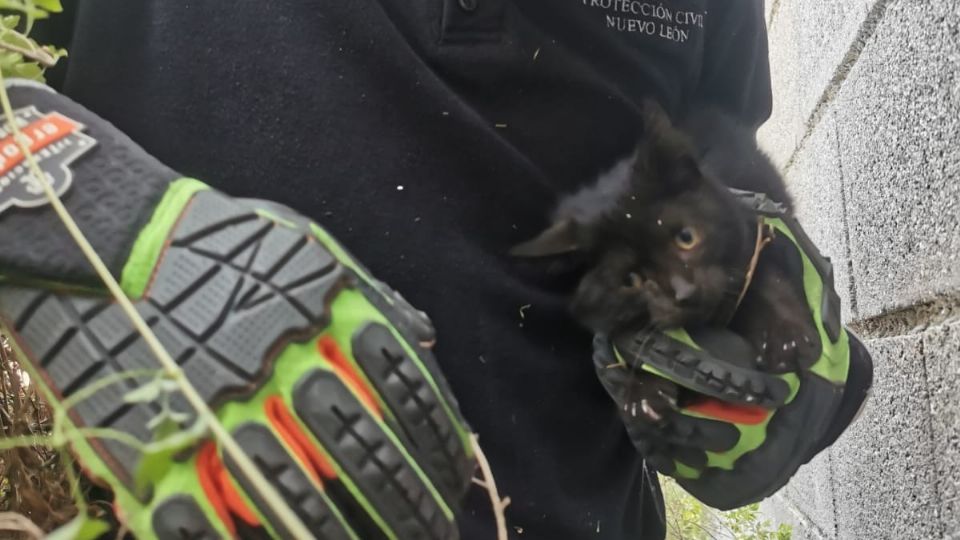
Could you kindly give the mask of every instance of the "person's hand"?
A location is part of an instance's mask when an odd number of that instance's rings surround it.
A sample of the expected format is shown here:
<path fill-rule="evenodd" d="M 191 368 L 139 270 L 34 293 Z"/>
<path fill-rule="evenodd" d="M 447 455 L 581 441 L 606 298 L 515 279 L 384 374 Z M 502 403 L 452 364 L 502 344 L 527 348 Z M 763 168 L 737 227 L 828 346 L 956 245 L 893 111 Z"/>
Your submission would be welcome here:
<path fill-rule="evenodd" d="M 788 369 L 771 370 L 763 363 L 765 344 L 752 343 L 730 330 L 668 331 L 642 331 L 595 339 L 594 363 L 601 382 L 617 404 L 631 440 L 650 465 L 663 474 L 672 476 L 690 493 L 710 506 L 725 510 L 756 502 L 781 489 L 801 466 L 834 442 L 861 409 L 872 382 L 872 359 L 862 343 L 840 324 L 839 303 L 834 289 L 830 261 L 820 255 L 795 220 L 782 215 L 760 197 L 754 203 L 758 214 L 776 230 L 779 247 L 794 251 L 800 258 L 799 271 L 790 276 L 806 296 L 802 314 L 812 321 L 817 339 L 799 355 L 791 349 Z M 750 319 L 770 316 L 768 312 L 745 315 L 748 328 L 775 327 L 785 321 Z"/>
<path fill-rule="evenodd" d="M 94 275 L 22 167 L 6 153 L 0 193 L 0 321 L 55 408 L 68 409 L 62 428 L 85 471 L 113 489 L 119 517 L 138 538 L 300 537 L 302 531 L 324 539 L 457 539 L 457 510 L 475 468 L 469 430 L 429 350 L 435 336 L 429 319 L 372 276 L 322 229 L 288 209 L 268 202 L 234 199 L 169 170 L 103 120 L 64 97 L 36 85 L 20 83 L 7 88 L 42 169 L 137 309 L 180 370 L 165 369 Z M 188 382 L 240 449 L 239 462 L 180 388 Z"/>

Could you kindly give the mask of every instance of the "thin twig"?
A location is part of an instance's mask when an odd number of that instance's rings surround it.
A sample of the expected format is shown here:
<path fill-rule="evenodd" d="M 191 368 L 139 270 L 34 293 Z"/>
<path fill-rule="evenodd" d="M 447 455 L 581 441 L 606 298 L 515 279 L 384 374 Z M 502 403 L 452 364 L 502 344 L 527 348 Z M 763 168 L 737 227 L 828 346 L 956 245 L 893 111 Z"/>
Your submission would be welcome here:
<path fill-rule="evenodd" d="M 0 515 L 0 531 L 16 531 L 26 533 L 33 539 L 40 540 L 44 539 L 44 532 L 35 524 L 29 519 L 19 513 L 11 512 L 2 512 Z"/>
<path fill-rule="evenodd" d="M 471 438 L 474 451 L 479 466 L 483 475 L 483 480 L 479 481 L 485 483 L 485 487 L 490 497 L 497 528 L 497 540 L 508 540 L 508 536 L 504 511 L 510 503 L 509 497 L 501 499 L 497 489 L 494 477 L 488 461 L 479 444 L 478 435 L 472 435 Z"/>
<path fill-rule="evenodd" d="M 71 494 L 77 506 L 77 514 L 86 516 L 88 513 L 88 503 L 82 493 L 80 485 L 80 479 L 75 470 L 73 459 L 70 453 L 66 448 L 61 446 L 58 450 L 61 461 Z"/>
<path fill-rule="evenodd" d="M 8 43 L 0 42 L 0 49 L 20 54 L 24 57 L 37 62 L 46 68 L 51 68 L 55 66 L 57 62 L 57 59 L 38 46 L 32 50 Z"/>

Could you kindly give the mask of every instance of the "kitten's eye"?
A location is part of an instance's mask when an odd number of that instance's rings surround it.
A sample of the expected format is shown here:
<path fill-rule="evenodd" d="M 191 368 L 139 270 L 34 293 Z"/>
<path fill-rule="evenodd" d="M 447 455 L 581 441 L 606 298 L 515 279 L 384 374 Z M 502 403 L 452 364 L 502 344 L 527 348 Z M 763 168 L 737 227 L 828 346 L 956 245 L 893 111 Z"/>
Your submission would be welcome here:
<path fill-rule="evenodd" d="M 685 250 L 690 250 L 697 246 L 701 241 L 701 237 L 698 231 L 691 227 L 684 227 L 677 232 L 674 237 L 674 241 L 679 248 Z"/>

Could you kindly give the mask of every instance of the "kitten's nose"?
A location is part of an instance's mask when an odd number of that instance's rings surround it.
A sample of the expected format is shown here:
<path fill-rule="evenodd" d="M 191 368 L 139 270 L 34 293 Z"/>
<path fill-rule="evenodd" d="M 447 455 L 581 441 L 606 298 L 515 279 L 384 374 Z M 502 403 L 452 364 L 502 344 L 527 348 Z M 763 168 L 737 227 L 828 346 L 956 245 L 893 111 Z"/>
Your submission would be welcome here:
<path fill-rule="evenodd" d="M 676 300 L 681 301 L 688 299 L 696 292 L 696 286 L 682 277 L 674 274 L 670 279 L 670 284 L 674 291 Z"/>

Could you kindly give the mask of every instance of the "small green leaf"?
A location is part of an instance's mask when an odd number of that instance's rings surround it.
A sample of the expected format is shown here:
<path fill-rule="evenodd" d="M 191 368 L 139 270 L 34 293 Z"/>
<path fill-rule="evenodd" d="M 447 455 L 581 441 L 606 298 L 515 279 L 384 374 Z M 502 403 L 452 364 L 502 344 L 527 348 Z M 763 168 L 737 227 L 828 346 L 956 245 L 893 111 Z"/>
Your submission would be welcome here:
<path fill-rule="evenodd" d="M 169 449 L 162 452 L 158 451 L 149 453 L 142 455 L 134 476 L 134 484 L 136 491 L 140 494 L 146 493 L 149 486 L 153 485 L 156 481 L 166 475 L 173 462 L 174 451 Z"/>
<path fill-rule="evenodd" d="M 134 482 L 137 490 L 142 493 L 152 482 L 164 476 L 172 465 L 174 455 L 184 449 L 195 444 L 207 434 L 207 424 L 199 419 L 189 428 L 184 431 L 172 422 L 166 422 L 155 431 L 156 442 L 149 444 L 143 453 L 134 476 Z"/>
<path fill-rule="evenodd" d="M 126 393 L 123 398 L 126 403 L 143 403 L 155 401 L 162 394 L 167 392 L 162 378 L 156 378 Z"/>
<path fill-rule="evenodd" d="M 43 73 L 43 69 L 38 64 L 30 62 L 32 63 L 25 63 L 15 66 L 12 72 L 13 76 L 15 77 L 33 80 L 42 82 L 44 80 Z"/>
<path fill-rule="evenodd" d="M 15 30 L 18 25 L 20 20 L 20 16 L 16 15 L 7 15 L 0 18 L 0 25 L 5 28 L 12 30 Z"/>
<path fill-rule="evenodd" d="M 54 13 L 60 13 L 63 9 L 60 0 L 33 0 L 33 3 L 37 6 L 47 11 Z"/>
<path fill-rule="evenodd" d="M 63 48 L 58 48 L 53 46 L 45 45 L 47 46 L 40 47 L 49 54 L 56 60 L 69 56 L 67 50 Z"/>
<path fill-rule="evenodd" d="M 12 70 L 17 64 L 23 62 L 23 57 L 19 53 L 9 52 L 0 52 L 0 69 L 2 69 L 5 74 Z"/>
<path fill-rule="evenodd" d="M 11 30 L 4 30 L 0 35 L 0 42 L 29 51 L 31 51 L 36 48 L 36 44 L 30 39 L 17 31 Z"/>
<path fill-rule="evenodd" d="M 42 9 L 37 8 L 36 6 L 30 5 L 25 8 L 21 8 L 20 11 L 27 13 L 32 16 L 36 20 L 45 19 L 49 17 L 49 13 Z"/>
<path fill-rule="evenodd" d="M 108 532 L 110 528 L 107 522 L 84 515 L 78 515 L 74 519 L 53 531 L 46 536 L 47 540 L 93 540 Z"/>
<path fill-rule="evenodd" d="M 181 412 L 171 409 L 167 413 L 171 421 L 178 425 L 182 425 L 188 421 L 194 416 L 193 413 L 187 412 Z"/>

